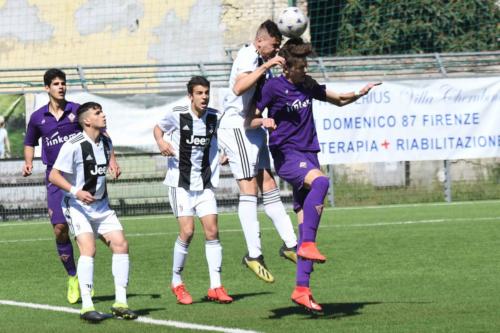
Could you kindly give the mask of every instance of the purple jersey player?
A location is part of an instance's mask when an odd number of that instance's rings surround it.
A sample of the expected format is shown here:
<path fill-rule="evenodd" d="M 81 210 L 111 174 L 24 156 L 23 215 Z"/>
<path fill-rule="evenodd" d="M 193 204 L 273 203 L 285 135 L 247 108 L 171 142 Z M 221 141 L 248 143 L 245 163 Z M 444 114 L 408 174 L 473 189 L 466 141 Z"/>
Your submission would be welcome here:
<path fill-rule="evenodd" d="M 62 144 L 81 131 L 76 114 L 79 105 L 65 100 L 66 88 L 66 76 L 64 72 L 58 69 L 48 69 L 44 75 L 44 85 L 49 97 L 49 103 L 36 111 L 31 116 L 27 128 L 24 143 L 24 154 L 25 162 L 22 172 L 24 177 L 31 176 L 33 167 L 34 149 L 41 137 L 42 153 L 42 161 L 47 166 L 46 177 L 48 212 L 54 231 L 57 249 L 60 258 L 69 276 L 67 298 L 70 303 L 77 303 L 79 296 L 79 289 L 73 252 L 73 248 L 68 233 L 68 227 L 61 206 L 64 191 L 53 185 L 48 181 L 48 176 L 57 157 Z M 110 163 L 110 169 L 115 176 L 119 176 L 120 170 L 113 157 Z"/>
<path fill-rule="evenodd" d="M 291 297 L 294 302 L 313 312 L 322 312 L 321 306 L 314 301 L 309 288 L 310 273 L 314 262 L 325 262 L 326 258 L 319 251 L 316 246 L 316 235 L 329 185 L 329 178 L 325 176 L 321 170 L 317 155 L 320 150 L 312 110 L 313 99 L 324 101 L 340 106 L 346 105 L 367 94 L 377 83 L 369 83 L 357 93 L 338 93 L 327 89 L 306 75 L 307 67 L 306 57 L 312 52 L 311 45 L 303 43 L 301 39 L 290 39 L 279 52 L 286 61 L 282 76 L 268 80 L 262 90 L 262 95 L 257 104 L 257 113 L 247 121 L 247 126 L 254 127 L 262 126 L 272 131 L 269 137 L 269 147 L 274 160 L 275 169 L 278 175 L 293 186 L 294 209 L 298 216 L 299 228 L 298 257 L 296 281 L 296 287 Z M 260 118 L 260 110 L 268 109 L 268 118 Z"/>

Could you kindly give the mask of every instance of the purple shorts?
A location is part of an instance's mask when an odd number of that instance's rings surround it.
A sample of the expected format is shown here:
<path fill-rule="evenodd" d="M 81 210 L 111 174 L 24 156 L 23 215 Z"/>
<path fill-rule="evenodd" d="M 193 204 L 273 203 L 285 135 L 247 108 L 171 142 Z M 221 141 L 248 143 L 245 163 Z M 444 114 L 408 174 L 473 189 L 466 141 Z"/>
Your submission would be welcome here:
<path fill-rule="evenodd" d="M 288 150 L 284 152 L 273 148 L 271 151 L 273 157 L 275 169 L 278 176 L 293 186 L 293 207 L 296 212 L 302 209 L 303 203 L 307 194 L 310 190 L 303 188 L 304 180 L 309 171 L 316 169 L 320 169 L 319 161 L 316 152 L 308 152 Z"/>
<path fill-rule="evenodd" d="M 66 219 L 63 213 L 62 206 L 62 202 L 64 195 L 64 191 L 58 187 L 52 184 L 48 180 L 48 175 L 51 171 L 47 168 L 46 179 L 47 198 L 48 208 L 48 214 L 50 218 L 51 224 L 55 225 L 56 224 L 67 224 Z"/>

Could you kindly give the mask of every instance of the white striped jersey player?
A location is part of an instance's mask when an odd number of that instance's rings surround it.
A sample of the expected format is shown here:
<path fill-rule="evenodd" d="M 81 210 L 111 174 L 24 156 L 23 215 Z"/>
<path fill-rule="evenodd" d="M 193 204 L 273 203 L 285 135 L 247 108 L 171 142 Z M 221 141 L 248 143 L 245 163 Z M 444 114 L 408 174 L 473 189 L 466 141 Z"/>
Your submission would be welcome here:
<path fill-rule="evenodd" d="M 101 135 L 99 144 L 96 144 L 85 132 L 81 132 L 63 144 L 53 167 L 62 172 L 67 181 L 73 186 L 88 192 L 93 195 L 96 200 L 107 199 L 106 182 L 106 173 L 112 148 L 111 140 L 108 137 Z"/>
<path fill-rule="evenodd" d="M 85 204 L 68 193 L 66 193 L 62 203 L 63 211 L 72 235 L 76 237 L 83 233 L 94 233 L 94 235 L 103 235 L 109 232 L 123 230 L 114 210 L 110 209 L 106 186 L 106 174 L 112 148 L 111 140 L 102 134 L 98 143 L 94 142 L 85 132 L 81 132 L 63 144 L 57 158 L 53 168 L 61 171 L 66 180 L 74 187 L 88 192 L 93 195 L 96 200 L 90 204 Z"/>
<path fill-rule="evenodd" d="M 192 112 L 189 105 L 183 105 L 181 106 L 175 106 L 167 112 L 158 124 L 161 130 L 165 132 L 169 137 L 169 141 L 172 145 L 175 151 L 175 156 L 168 157 L 167 170 L 167 174 L 163 184 L 171 187 L 182 188 L 188 191 L 198 191 L 217 187 L 219 180 L 219 164 L 217 140 L 217 131 L 219 118 L 219 114 L 217 110 L 208 107 L 200 118 Z"/>

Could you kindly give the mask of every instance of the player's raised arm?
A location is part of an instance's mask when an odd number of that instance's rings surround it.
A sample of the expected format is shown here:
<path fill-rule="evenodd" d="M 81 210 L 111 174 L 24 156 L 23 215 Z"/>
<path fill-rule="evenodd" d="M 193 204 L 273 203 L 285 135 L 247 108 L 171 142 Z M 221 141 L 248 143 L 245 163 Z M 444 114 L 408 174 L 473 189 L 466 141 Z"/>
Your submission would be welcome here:
<path fill-rule="evenodd" d="M 382 84 L 382 82 L 377 82 L 375 83 L 368 83 L 361 89 L 357 92 L 339 93 L 332 90 L 326 90 L 326 97 L 328 102 L 341 107 L 342 106 L 347 105 L 355 101 L 361 97 L 369 93 L 370 90 L 374 87 Z"/>
<path fill-rule="evenodd" d="M 252 72 L 245 72 L 240 74 L 236 79 L 233 89 L 234 94 L 238 96 L 242 95 L 244 93 L 254 85 L 255 85 L 260 78 L 265 75 L 267 71 L 273 67 L 278 66 L 283 66 L 284 62 L 284 58 L 278 55 L 277 55 L 272 58 L 260 66 Z"/>

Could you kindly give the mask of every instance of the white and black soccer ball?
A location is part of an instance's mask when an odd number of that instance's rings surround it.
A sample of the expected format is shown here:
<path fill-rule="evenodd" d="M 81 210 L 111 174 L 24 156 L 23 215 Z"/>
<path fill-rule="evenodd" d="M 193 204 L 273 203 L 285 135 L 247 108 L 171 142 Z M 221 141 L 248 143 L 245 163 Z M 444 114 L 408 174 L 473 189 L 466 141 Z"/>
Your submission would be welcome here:
<path fill-rule="evenodd" d="M 278 20 L 278 27 L 282 34 L 290 38 L 294 38 L 299 37 L 303 34 L 307 27 L 308 21 L 307 17 L 303 13 L 299 8 L 295 7 L 288 7 L 279 15 Z"/>

